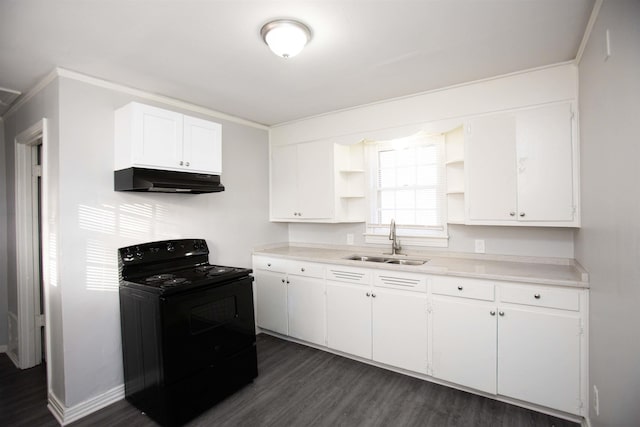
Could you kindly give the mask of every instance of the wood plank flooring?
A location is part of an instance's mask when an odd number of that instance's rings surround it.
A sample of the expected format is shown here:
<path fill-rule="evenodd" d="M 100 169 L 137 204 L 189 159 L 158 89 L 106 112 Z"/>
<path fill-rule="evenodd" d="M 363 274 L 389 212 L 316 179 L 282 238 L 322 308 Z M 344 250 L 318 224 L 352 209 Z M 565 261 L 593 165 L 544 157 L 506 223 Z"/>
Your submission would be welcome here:
<path fill-rule="evenodd" d="M 258 338 L 259 377 L 255 381 L 189 423 L 190 427 L 213 426 L 346 426 L 425 426 L 429 427 L 466 426 L 532 426 L 578 427 L 578 424 L 468 393 L 409 377 L 304 346 L 262 334 Z M 17 370 L 5 354 L 0 356 L 0 426 L 56 426 L 57 422 L 46 408 L 46 374 L 43 366 L 24 371 Z M 154 422 L 123 400 L 70 425 L 75 427 L 128 426 L 137 427 L 156 426 Z"/>

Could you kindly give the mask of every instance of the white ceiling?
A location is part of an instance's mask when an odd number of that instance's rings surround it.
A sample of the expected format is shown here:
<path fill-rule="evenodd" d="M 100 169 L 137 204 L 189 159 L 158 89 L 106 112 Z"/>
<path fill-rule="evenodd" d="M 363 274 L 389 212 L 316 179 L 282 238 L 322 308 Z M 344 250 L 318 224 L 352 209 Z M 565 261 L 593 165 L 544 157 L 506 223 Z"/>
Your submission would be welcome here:
<path fill-rule="evenodd" d="M 0 87 L 26 92 L 56 66 L 174 98 L 264 124 L 271 125 L 330 111 L 535 67 L 567 61 L 575 58 L 595 0 L 318 0 L 312 1 L 296 0 L 0 0 Z M 265 22 L 278 17 L 294 17 L 312 28 L 313 38 L 305 50 L 296 57 L 286 60 L 272 54 L 260 37 L 259 30 Z"/>

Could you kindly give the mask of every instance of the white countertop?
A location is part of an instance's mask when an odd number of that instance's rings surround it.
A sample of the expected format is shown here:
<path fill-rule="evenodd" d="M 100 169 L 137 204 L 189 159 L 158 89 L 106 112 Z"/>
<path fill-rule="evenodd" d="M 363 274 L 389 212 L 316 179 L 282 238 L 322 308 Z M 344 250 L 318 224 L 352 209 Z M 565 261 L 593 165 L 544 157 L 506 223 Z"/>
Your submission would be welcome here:
<path fill-rule="evenodd" d="M 414 259 L 429 259 L 424 265 L 404 265 L 348 260 L 344 258 L 354 255 L 382 256 L 382 252 L 370 248 L 293 244 L 283 244 L 263 247 L 254 249 L 254 255 L 260 255 L 310 261 L 315 262 L 347 265 L 377 269 L 393 270 L 483 279 L 532 283 L 580 288 L 589 288 L 588 274 L 576 260 L 565 258 L 547 258 L 436 252 L 416 252 L 395 257 Z"/>

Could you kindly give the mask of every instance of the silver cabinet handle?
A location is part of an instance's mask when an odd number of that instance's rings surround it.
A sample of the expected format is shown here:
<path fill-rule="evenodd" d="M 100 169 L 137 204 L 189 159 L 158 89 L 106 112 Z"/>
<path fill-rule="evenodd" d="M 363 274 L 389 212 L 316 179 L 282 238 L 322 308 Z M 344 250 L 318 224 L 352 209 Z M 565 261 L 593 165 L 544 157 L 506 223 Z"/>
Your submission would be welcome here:
<path fill-rule="evenodd" d="M 463 286 L 457 286 L 457 288 L 460 292 L 461 291 L 463 290 Z"/>
<path fill-rule="evenodd" d="M 182 166 L 184 163 L 183 161 L 180 161 L 179 164 L 180 165 Z"/>
<path fill-rule="evenodd" d="M 301 272 L 305 272 L 305 268 L 301 268 Z"/>
<path fill-rule="evenodd" d="M 374 299 L 376 296 L 376 294 L 372 293 L 371 295 Z"/>
<path fill-rule="evenodd" d="M 525 217 L 525 213 L 523 212 L 522 212 L 518 215 L 521 217 Z"/>
<path fill-rule="evenodd" d="M 368 291 L 366 294 L 367 297 L 370 297 L 371 295 Z"/>
<path fill-rule="evenodd" d="M 540 299 L 541 297 L 542 296 L 538 293 L 536 293 L 535 295 L 534 293 L 534 298 L 536 299 Z"/>
<path fill-rule="evenodd" d="M 270 267 L 271 267 L 271 263 L 268 263 L 267 266 Z"/>
<path fill-rule="evenodd" d="M 496 312 L 495 310 L 491 310 L 490 313 L 491 316 L 495 316 Z"/>
<path fill-rule="evenodd" d="M 504 316 L 505 314 L 505 312 L 503 311 L 499 311 L 499 313 L 497 313 L 501 316 Z"/>
<path fill-rule="evenodd" d="M 189 164 L 191 163 L 187 162 L 185 164 L 187 167 L 191 165 Z"/>
<path fill-rule="evenodd" d="M 290 284 L 290 281 L 288 280 L 285 281 L 287 282 L 285 283 Z"/>
<path fill-rule="evenodd" d="M 285 279 L 281 279 L 282 283 L 285 283 Z"/>
<path fill-rule="evenodd" d="M 515 211 L 514 213 L 513 211 L 508 214 L 512 217 L 516 216 L 515 215 Z"/>

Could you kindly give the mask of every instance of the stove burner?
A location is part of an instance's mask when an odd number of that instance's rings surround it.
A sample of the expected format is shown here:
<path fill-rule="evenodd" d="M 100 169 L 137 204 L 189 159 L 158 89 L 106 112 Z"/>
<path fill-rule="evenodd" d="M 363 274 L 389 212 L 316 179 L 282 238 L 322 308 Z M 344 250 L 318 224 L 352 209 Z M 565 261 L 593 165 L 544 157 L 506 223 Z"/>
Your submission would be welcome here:
<path fill-rule="evenodd" d="M 207 276 L 212 276 L 224 274 L 234 271 L 234 268 L 228 267 L 212 266 L 213 268 L 208 272 Z"/>
<path fill-rule="evenodd" d="M 145 280 L 145 282 L 152 282 L 167 281 L 175 278 L 175 275 L 166 273 L 168 274 L 159 274 L 148 277 Z"/>
<path fill-rule="evenodd" d="M 208 272 L 210 270 L 217 267 L 210 265 L 202 265 L 204 266 L 199 266 L 195 268 L 195 271 L 202 273 Z"/>
<path fill-rule="evenodd" d="M 188 284 L 190 283 L 187 279 L 178 277 L 179 278 L 172 278 L 163 282 L 162 287 L 170 287 L 177 286 L 181 284 Z"/>

